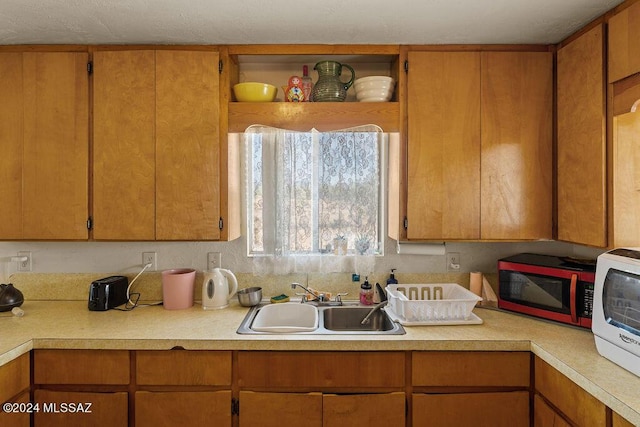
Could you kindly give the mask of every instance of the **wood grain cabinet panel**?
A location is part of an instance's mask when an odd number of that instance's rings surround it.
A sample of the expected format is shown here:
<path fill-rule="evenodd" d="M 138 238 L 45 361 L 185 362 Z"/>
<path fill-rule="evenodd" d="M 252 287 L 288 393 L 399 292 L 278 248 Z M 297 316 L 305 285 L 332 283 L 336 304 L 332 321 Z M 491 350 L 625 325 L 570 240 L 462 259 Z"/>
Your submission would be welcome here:
<path fill-rule="evenodd" d="M 155 392 L 139 391 L 135 393 L 135 427 L 157 427 L 164 426 L 168 427 L 181 426 L 231 426 L 231 391 L 190 391 L 168 392 Z"/>
<path fill-rule="evenodd" d="M 264 390 L 291 389 L 305 389 L 311 391 L 319 391 L 332 390 L 337 388 L 358 389 L 375 387 L 384 388 L 400 388 L 405 386 L 405 356 L 403 352 L 330 352 L 320 351 L 308 352 L 253 351 L 238 353 L 238 382 L 240 387 Z"/>
<path fill-rule="evenodd" d="M 12 208 L 0 214 L 0 238 L 9 239 L 77 240 L 88 239 L 87 221 L 88 213 L 89 107 L 88 74 L 86 68 L 88 60 L 88 52 L 53 52 L 0 53 L 0 72 L 3 78 L 0 89 L 3 95 L 3 104 L 0 108 L 1 125 L 0 138 L 4 153 L 0 161 L 0 177 L 3 183 L 0 195 L 3 201 Z"/>
<path fill-rule="evenodd" d="M 30 354 L 25 354 L 17 358 L 0 367 L 0 403 L 3 403 L 22 392 L 29 389 L 30 385 Z"/>
<path fill-rule="evenodd" d="M 405 426 L 406 398 L 403 392 L 380 394 L 357 394 L 339 395 L 329 394 L 323 396 L 323 411 L 322 415 L 323 427 L 340 427 L 344 426 L 357 427 L 374 427 Z"/>
<path fill-rule="evenodd" d="M 87 384 L 96 385 L 100 384 L 117 385 L 125 385 L 130 383 L 130 366 L 128 350 L 70 350 L 36 349 L 34 353 L 34 361 L 33 372 L 35 384 Z"/>
<path fill-rule="evenodd" d="M 322 427 L 323 397 L 321 393 L 276 393 L 262 392 L 240 391 L 239 396 L 240 407 L 239 422 L 239 427 L 251 427 L 255 426 L 268 427 L 297 426 Z"/>
<path fill-rule="evenodd" d="M 195 351 L 173 350 L 162 351 L 154 350 L 150 351 L 136 351 L 136 384 L 141 385 L 195 385 L 218 386 L 231 386 L 231 352 L 225 351 Z"/>
<path fill-rule="evenodd" d="M 553 172 L 552 146 L 553 56 L 551 52 L 481 52 L 481 75 L 481 189 L 481 240 L 518 240 L 552 239 L 552 220 Z"/>
<path fill-rule="evenodd" d="M 28 411 L 20 412 L 5 412 L 4 410 L 0 410 L 0 426 L 7 427 L 30 427 L 30 415 Z M 24 404 L 28 404 L 31 402 L 29 390 L 25 392 L 16 397 L 11 399 L 10 403 Z"/>
<path fill-rule="evenodd" d="M 34 400 L 42 407 L 46 404 L 56 410 L 50 411 L 40 411 L 34 414 L 34 427 L 93 427 L 97 426 L 114 427 L 128 427 L 128 394 L 124 392 L 102 392 L 98 393 L 90 392 L 58 391 L 38 389 L 34 393 Z M 79 410 L 81 406 L 86 412 Z M 71 403 L 75 409 L 71 410 Z"/>
<path fill-rule="evenodd" d="M 529 387 L 530 381 L 530 352 L 477 352 L 413 352 L 412 361 L 412 386 L 439 387 L 488 387 L 492 386 L 505 387 Z"/>
<path fill-rule="evenodd" d="M 606 117 L 605 98 L 603 25 L 598 25 L 570 43 L 560 48 L 557 53 L 557 236 L 559 240 L 594 246 L 603 247 L 607 245 L 606 199 L 606 145 L 605 128 Z"/>
<path fill-rule="evenodd" d="M 615 412 L 613 412 L 612 415 L 612 427 L 633 427 L 634 425 L 630 422 L 623 418 L 622 416 Z"/>
<path fill-rule="evenodd" d="M 439 394 L 412 394 L 413 426 L 427 426 L 450 427 L 470 426 L 479 427 L 526 427 L 530 426 L 529 411 L 529 393 L 525 390 L 515 392 L 481 393 Z"/>
<path fill-rule="evenodd" d="M 640 72 L 640 4 L 634 3 L 610 18 L 608 22 L 608 79 L 609 83 L 617 81 L 636 73 Z"/>
<path fill-rule="evenodd" d="M 535 356 L 535 390 L 556 407 L 570 420 L 577 425 L 584 427 L 597 426 L 602 426 L 606 425 L 607 409 L 605 405 L 580 387 L 550 365 L 539 358 Z"/>
<path fill-rule="evenodd" d="M 94 52 L 94 233 L 94 238 L 100 240 L 217 240 L 221 237 L 218 223 L 220 216 L 220 178 L 219 91 L 218 52 L 185 50 L 116 50 Z"/>
<path fill-rule="evenodd" d="M 638 215 L 640 208 L 640 151 L 638 147 L 640 143 L 640 112 L 632 112 L 613 117 L 613 210 L 611 214 L 613 238 L 612 247 L 632 247 L 640 245 L 640 215 Z"/>
<path fill-rule="evenodd" d="M 408 170 L 407 195 L 408 239 L 478 239 L 480 235 L 480 54 L 476 52 L 408 52 L 410 68 L 407 84 L 413 94 L 407 98 L 408 130 L 407 166 Z"/>
<path fill-rule="evenodd" d="M 559 414 L 550 406 L 547 404 L 543 398 L 536 394 L 534 397 L 533 417 L 534 417 L 533 427 L 571 427 L 571 425 Z"/>

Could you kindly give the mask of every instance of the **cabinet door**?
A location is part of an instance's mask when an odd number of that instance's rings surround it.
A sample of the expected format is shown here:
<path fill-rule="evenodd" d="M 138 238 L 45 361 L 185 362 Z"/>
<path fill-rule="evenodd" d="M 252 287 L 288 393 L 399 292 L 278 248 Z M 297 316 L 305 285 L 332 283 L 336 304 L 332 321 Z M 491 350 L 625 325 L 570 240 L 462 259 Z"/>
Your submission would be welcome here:
<path fill-rule="evenodd" d="M 603 247 L 607 245 L 606 226 L 606 182 L 605 93 L 603 47 L 603 28 L 600 24 L 557 51 L 557 217 L 558 239 L 575 243 Z"/>
<path fill-rule="evenodd" d="M 570 424 L 552 408 L 545 402 L 543 398 L 536 394 L 534 397 L 534 405 L 533 409 L 534 415 L 534 420 L 533 427 L 570 427 Z"/>
<path fill-rule="evenodd" d="M 552 238 L 552 210 L 553 176 L 552 141 L 553 57 L 551 52 L 483 52 L 481 68 L 482 93 L 481 114 L 482 131 L 481 146 L 481 239 L 517 239 L 527 240 Z"/>
<path fill-rule="evenodd" d="M 0 177 L 3 183 L 0 196 L 9 208 L 1 214 L 0 238 L 21 239 L 36 239 L 79 240 L 88 238 L 86 223 L 88 215 L 88 99 L 88 75 L 86 69 L 88 54 L 84 52 L 30 52 L 26 53 L 3 53 L 0 57 L 0 71 L 3 77 L 0 89 L 3 95 L 3 105 L 0 109 L 2 120 L 0 139 L 4 153 L 0 161 Z"/>
<path fill-rule="evenodd" d="M 121 385 L 130 384 L 130 362 L 128 350 L 73 350 L 35 349 L 34 353 L 33 374 L 35 384 L 89 384 L 96 385 L 100 384 Z"/>
<path fill-rule="evenodd" d="M 331 394 L 323 396 L 323 427 L 339 427 L 344 426 L 357 427 L 361 426 L 365 427 L 374 426 L 386 427 L 391 426 L 405 426 L 406 401 L 404 392 L 383 394 L 357 394 L 335 395 Z"/>
<path fill-rule="evenodd" d="M 636 73 L 640 72 L 640 4 L 636 3 L 623 10 L 609 19 L 608 24 L 608 44 L 609 48 L 608 65 L 608 81 L 611 83 L 622 79 Z"/>
<path fill-rule="evenodd" d="M 23 221 L 24 239 L 88 239 L 86 223 L 88 214 L 88 101 L 88 75 L 87 70 L 88 54 L 83 52 L 33 52 L 24 54 L 24 118 Z"/>
<path fill-rule="evenodd" d="M 198 51 L 156 51 L 156 240 L 217 240 L 221 237 L 218 225 L 220 214 L 220 197 L 219 100 L 219 53 Z"/>
<path fill-rule="evenodd" d="M 93 58 L 94 66 L 94 120 L 93 133 L 94 137 L 93 160 L 93 237 L 97 239 L 132 240 L 153 240 L 155 236 L 155 103 L 155 51 L 96 51 Z"/>
<path fill-rule="evenodd" d="M 472 52 L 409 52 L 408 95 L 408 171 L 407 194 L 408 239 L 478 239 L 480 235 L 480 54 Z"/>
<path fill-rule="evenodd" d="M 186 426 L 231 426 L 231 391 L 193 391 L 157 392 L 137 391 L 135 395 L 135 427 Z"/>
<path fill-rule="evenodd" d="M 413 414 L 413 426 L 421 426 L 456 427 L 462 426 L 487 427 L 529 427 L 529 394 L 526 390 L 517 392 L 486 393 L 434 394 L 413 394 L 412 406 Z"/>
<path fill-rule="evenodd" d="M 0 239 L 22 239 L 22 176 L 23 164 L 22 160 L 23 144 L 23 101 L 23 80 L 22 53 L 0 53 L 0 92 L 3 100 L 0 104 L 0 144 L 4 153 L 0 158 L 0 198 L 7 208 L 0 210 Z"/>
<path fill-rule="evenodd" d="M 239 419 L 239 427 L 251 427 L 255 426 L 268 427 L 295 426 L 316 427 L 322 427 L 323 405 L 323 397 L 321 393 L 272 393 L 241 391 L 239 395 L 240 408 Z"/>
<path fill-rule="evenodd" d="M 550 402 L 570 420 L 577 425 L 585 427 L 593 427 L 606 425 L 607 409 L 605 405 L 561 373 L 536 356 L 535 361 L 535 388 L 546 400 Z"/>
<path fill-rule="evenodd" d="M 34 427 L 66 427 L 70 426 L 79 427 L 93 427 L 97 426 L 112 427 L 124 427 L 128 425 L 128 396 L 126 392 L 102 392 L 98 393 L 44 390 L 40 389 L 34 392 L 35 401 L 40 405 L 41 410 L 34 414 Z M 46 404 L 50 410 L 43 410 Z"/>
<path fill-rule="evenodd" d="M 7 427 L 30 427 L 30 415 L 27 411 L 22 412 L 18 411 L 14 412 L 8 412 L 0 408 L 0 426 Z M 25 404 L 25 408 L 31 401 L 29 391 L 26 391 L 17 397 L 12 399 L 9 403 Z M 4 403 L 4 401 L 0 402 L 0 403 Z"/>
<path fill-rule="evenodd" d="M 640 151 L 638 147 L 640 143 L 640 112 L 634 112 L 613 117 L 613 213 L 613 239 L 612 246 L 640 246 L 640 217 L 637 213 L 640 209 Z"/>

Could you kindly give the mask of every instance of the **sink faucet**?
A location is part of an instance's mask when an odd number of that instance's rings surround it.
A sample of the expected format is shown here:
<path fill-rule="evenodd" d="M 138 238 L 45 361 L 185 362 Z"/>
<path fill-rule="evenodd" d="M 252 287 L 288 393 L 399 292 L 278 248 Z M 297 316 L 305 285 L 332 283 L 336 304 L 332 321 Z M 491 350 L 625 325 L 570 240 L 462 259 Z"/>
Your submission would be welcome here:
<path fill-rule="evenodd" d="M 381 302 L 372 308 L 361 322 L 361 325 L 365 325 L 369 323 L 370 321 L 370 317 L 377 311 L 383 307 L 388 304 L 388 300 L 386 300 Z"/>
<path fill-rule="evenodd" d="M 324 306 L 342 305 L 341 296 L 346 295 L 346 293 L 342 294 L 338 293 L 334 301 L 329 301 L 324 293 L 319 293 L 313 292 L 306 287 L 298 283 L 293 282 L 295 283 L 291 283 L 291 289 L 298 287 L 304 290 L 309 294 L 314 296 L 315 298 L 311 300 L 307 301 L 304 295 L 301 302 L 309 302 L 319 306 L 321 305 Z"/>

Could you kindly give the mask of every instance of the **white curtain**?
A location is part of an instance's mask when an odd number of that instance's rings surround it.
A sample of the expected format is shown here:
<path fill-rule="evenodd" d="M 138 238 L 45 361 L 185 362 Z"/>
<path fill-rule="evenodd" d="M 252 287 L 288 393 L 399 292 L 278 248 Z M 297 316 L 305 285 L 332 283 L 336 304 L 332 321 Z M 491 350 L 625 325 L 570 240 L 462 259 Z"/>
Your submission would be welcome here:
<path fill-rule="evenodd" d="M 246 129 L 244 136 L 246 154 L 248 246 L 249 254 L 276 257 L 296 257 L 278 260 L 284 271 L 294 271 L 303 263 L 305 270 L 327 271 L 322 266 L 332 265 L 331 270 L 340 271 L 354 267 L 345 265 L 348 260 L 327 259 L 326 255 L 373 255 L 382 253 L 382 203 L 381 188 L 383 176 L 382 156 L 385 138 L 380 128 L 372 125 L 330 132 L 298 132 L 256 125 Z"/>

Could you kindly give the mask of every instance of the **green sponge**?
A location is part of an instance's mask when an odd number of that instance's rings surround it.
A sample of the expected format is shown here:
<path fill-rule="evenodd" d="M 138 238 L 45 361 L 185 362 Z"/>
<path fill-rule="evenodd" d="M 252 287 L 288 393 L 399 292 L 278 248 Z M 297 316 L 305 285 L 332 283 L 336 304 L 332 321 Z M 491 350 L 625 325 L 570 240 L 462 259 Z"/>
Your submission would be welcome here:
<path fill-rule="evenodd" d="M 270 300 L 271 303 L 280 303 L 287 302 L 290 300 L 288 295 L 284 294 L 282 294 L 280 295 L 271 297 Z"/>

